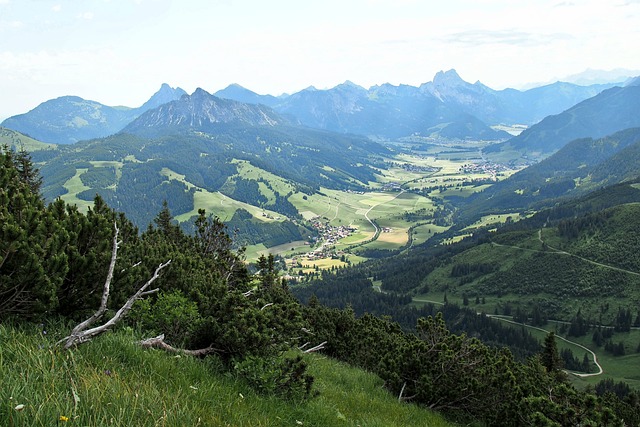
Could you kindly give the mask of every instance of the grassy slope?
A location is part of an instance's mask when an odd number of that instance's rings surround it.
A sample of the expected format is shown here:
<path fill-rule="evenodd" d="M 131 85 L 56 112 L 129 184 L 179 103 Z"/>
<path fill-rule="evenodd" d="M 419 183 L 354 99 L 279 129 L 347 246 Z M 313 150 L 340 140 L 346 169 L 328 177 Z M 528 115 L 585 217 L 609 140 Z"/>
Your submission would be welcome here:
<path fill-rule="evenodd" d="M 104 335 L 72 351 L 62 351 L 51 346 L 61 335 L 51 331 L 45 335 L 36 325 L 27 329 L 0 324 L 0 418 L 6 426 L 49 426 L 61 424 L 59 416 L 70 417 L 69 425 L 98 426 L 102 425 L 121 426 L 294 426 L 298 425 L 393 426 L 421 425 L 438 426 L 451 425 L 436 414 L 409 404 L 401 404 L 382 388 L 382 382 L 378 377 L 317 355 L 307 356 L 311 373 L 316 377 L 315 389 L 321 394 L 307 402 L 295 403 L 256 394 L 241 381 L 230 375 L 220 374 L 214 359 L 199 360 L 188 357 L 173 356 L 159 350 L 144 350 L 134 344 L 136 338 L 133 333 L 125 331 Z M 14 409 L 18 405 L 25 405 L 21 412 Z"/>
<path fill-rule="evenodd" d="M 25 135 L 7 128 L 0 127 L 0 145 L 6 144 L 17 151 L 23 148 L 30 152 L 48 149 L 55 149 L 56 145 L 38 141 Z"/>

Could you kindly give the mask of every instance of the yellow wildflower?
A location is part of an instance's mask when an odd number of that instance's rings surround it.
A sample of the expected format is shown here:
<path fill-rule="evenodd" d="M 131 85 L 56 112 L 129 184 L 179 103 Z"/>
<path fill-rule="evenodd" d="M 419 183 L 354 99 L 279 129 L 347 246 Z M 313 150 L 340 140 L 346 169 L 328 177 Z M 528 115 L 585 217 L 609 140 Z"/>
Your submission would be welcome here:
<path fill-rule="evenodd" d="M 66 422 L 69 421 L 69 417 L 63 416 L 65 415 L 60 415 L 59 420 L 60 421 Z"/>

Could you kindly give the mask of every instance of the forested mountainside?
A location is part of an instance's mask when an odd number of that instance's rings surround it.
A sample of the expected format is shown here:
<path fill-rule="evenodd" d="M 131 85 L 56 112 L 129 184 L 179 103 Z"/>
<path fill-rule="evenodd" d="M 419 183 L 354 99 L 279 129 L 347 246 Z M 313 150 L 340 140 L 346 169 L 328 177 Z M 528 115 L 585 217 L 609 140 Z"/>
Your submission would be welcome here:
<path fill-rule="evenodd" d="M 166 199 L 175 215 L 187 214 L 196 215 L 194 197 L 207 198 L 210 194 L 221 192 L 237 200 L 256 204 L 257 184 L 238 177 L 238 162 L 244 161 L 291 182 L 291 187 L 309 194 L 321 188 L 358 189 L 375 178 L 375 165 L 380 157 L 390 153 L 386 148 L 363 137 L 339 134 L 288 125 L 286 121 L 272 112 L 268 114 L 260 108 L 212 97 L 202 91 L 145 113 L 121 133 L 107 138 L 82 142 L 68 147 L 34 153 L 36 162 L 44 162 L 41 169 L 46 182 L 43 193 L 48 200 L 74 191 L 79 200 L 89 202 L 98 192 L 109 204 L 125 211 L 139 227 L 144 228 Z M 294 218 L 298 213 L 288 200 L 289 194 L 273 191 L 274 197 L 260 204 L 264 209 Z M 78 186 L 70 188 L 69 179 L 78 178 Z"/>
<path fill-rule="evenodd" d="M 402 330 L 397 323 L 367 315 L 357 319 L 351 310 L 330 309 L 314 301 L 303 307 L 292 298 L 286 283 L 278 277 L 273 257 L 261 257 L 253 273 L 232 248 L 230 238 L 222 224 L 202 210 L 195 222 L 195 235 L 185 235 L 172 221 L 167 207 L 158 212 L 153 225 L 140 234 L 124 214 L 116 213 L 98 197 L 86 215 L 60 200 L 46 206 L 38 191 L 41 182 L 28 154 L 11 152 L 5 145 L 0 158 L 0 214 L 4 220 L 1 233 L 0 295 L 4 295 L 0 317 L 4 321 L 49 323 L 55 318 L 75 323 L 101 306 L 113 310 L 125 303 L 113 317 L 147 334 L 165 332 L 164 341 L 186 349 L 198 349 L 207 361 L 258 392 L 307 405 L 314 400 L 314 379 L 308 372 L 308 362 L 299 353 L 313 341 L 324 354 L 378 374 L 393 395 L 442 412 L 461 421 L 501 425 L 552 423 L 563 425 L 591 424 L 609 425 L 638 422 L 637 395 L 631 392 L 623 399 L 611 393 L 600 396 L 573 388 L 563 373 L 554 334 L 548 335 L 540 355 L 523 362 L 516 361 L 508 350 L 488 347 L 476 339 L 449 333 L 440 315 L 419 319 L 413 334 Z M 108 405 L 91 399 L 91 378 L 80 376 L 71 383 L 74 398 L 68 409 L 82 421 L 102 417 Z M 80 327 L 56 344 L 44 339 L 38 351 L 47 353 L 47 360 L 55 362 L 55 353 L 45 346 L 74 343 L 83 346 L 96 345 L 82 339 L 90 330 Z M 3 347 L 0 367 L 4 376 L 13 365 L 16 347 Z M 6 417 L 18 420 L 20 410 L 31 414 L 30 403 L 3 410 Z M 108 377 L 121 374 L 110 369 L 121 364 L 115 360 L 96 370 Z M 8 401 L 11 397 L 34 392 L 3 388 L 0 397 Z M 144 355 L 129 350 L 118 356 L 123 360 Z M 43 409 L 54 396 L 40 390 Z M 66 373 L 79 363 L 71 356 Z M 158 291 L 145 292 L 151 281 Z M 20 372 L 31 372 L 35 366 L 24 366 Z M 193 373 L 196 385 L 189 389 L 196 392 L 200 383 Z M 103 312 L 98 310 L 92 320 L 96 322 Z M 141 296 L 146 299 L 129 306 Z M 35 380 L 26 387 L 37 387 Z"/>
<path fill-rule="evenodd" d="M 575 140 L 567 144 L 550 157 L 530 166 L 461 202 L 464 207 L 460 209 L 460 223 L 468 223 L 483 215 L 501 212 L 518 212 L 552 206 L 559 200 L 572 196 L 576 197 L 599 188 L 636 178 L 639 173 L 640 128 L 630 128 L 602 138 L 584 138 Z"/>
<path fill-rule="evenodd" d="M 460 297 L 464 294 L 471 299 L 493 296 L 499 298 L 500 305 L 520 306 L 527 310 L 538 304 L 548 318 L 570 320 L 575 314 L 577 306 L 582 308 L 582 313 L 597 318 L 601 302 L 610 297 L 610 311 L 599 319 L 609 326 L 619 307 L 640 310 L 640 295 L 637 291 L 639 277 L 636 272 L 639 268 L 633 249 L 638 243 L 638 214 L 640 195 L 638 179 L 603 189 L 578 199 L 539 212 L 529 218 L 503 226 L 493 233 L 477 229 L 471 230 L 473 236 L 459 243 L 447 246 L 426 244 L 393 258 L 372 262 L 367 268 L 367 275 L 381 281 L 381 288 L 386 291 L 417 295 L 434 291 Z"/>
<path fill-rule="evenodd" d="M 484 150 L 488 156 L 502 161 L 521 162 L 526 161 L 533 162 L 541 160 L 565 146 L 568 142 L 580 138 L 600 138 L 614 133 L 621 130 L 640 126 L 640 119 L 637 114 L 640 104 L 640 85 L 629 85 L 624 87 L 616 87 L 608 89 L 593 97 L 585 100 L 559 114 L 551 115 L 505 142 L 488 147 Z"/>

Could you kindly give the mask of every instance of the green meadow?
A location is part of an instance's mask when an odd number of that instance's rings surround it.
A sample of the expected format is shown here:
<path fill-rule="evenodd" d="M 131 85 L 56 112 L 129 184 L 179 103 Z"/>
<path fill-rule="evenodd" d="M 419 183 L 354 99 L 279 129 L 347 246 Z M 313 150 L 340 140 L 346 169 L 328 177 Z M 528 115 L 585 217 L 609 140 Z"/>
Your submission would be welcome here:
<path fill-rule="evenodd" d="M 203 359 L 172 354 L 159 350 L 141 348 L 135 342 L 141 338 L 128 328 L 105 334 L 75 349 L 65 351 L 54 345 L 67 331 L 59 325 L 21 325 L 0 324 L 0 380 L 0 423 L 7 427 L 60 426 L 213 426 L 385 426 L 453 426 L 438 414 L 411 404 L 401 403 L 384 389 L 382 380 L 377 376 L 318 355 L 304 355 L 314 379 L 313 389 L 317 395 L 304 401 L 293 401 L 257 393 L 239 376 L 222 368 L 220 361 L 214 355 Z"/>

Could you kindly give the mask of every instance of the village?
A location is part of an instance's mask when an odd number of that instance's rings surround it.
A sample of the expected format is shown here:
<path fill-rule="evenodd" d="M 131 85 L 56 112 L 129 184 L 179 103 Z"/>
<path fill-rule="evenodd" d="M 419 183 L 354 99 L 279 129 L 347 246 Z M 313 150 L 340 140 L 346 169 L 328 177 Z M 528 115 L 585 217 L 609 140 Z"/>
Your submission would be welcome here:
<path fill-rule="evenodd" d="M 465 174 L 486 174 L 490 175 L 492 181 L 497 181 L 499 176 L 501 176 L 506 171 L 511 170 L 507 166 L 502 164 L 489 162 L 483 162 L 479 163 L 466 163 L 459 167 L 459 172 Z"/>

